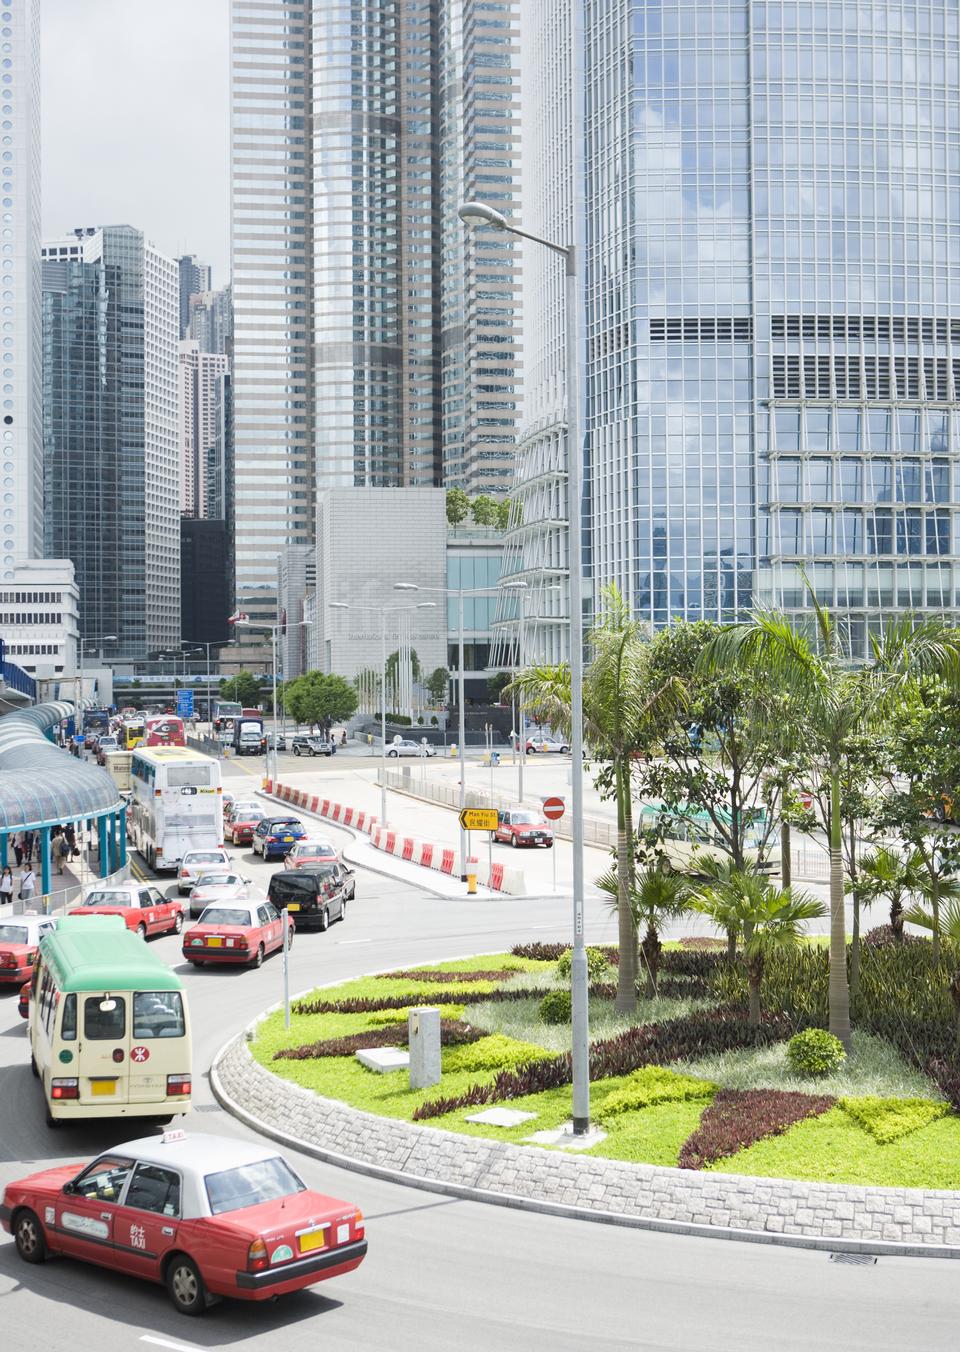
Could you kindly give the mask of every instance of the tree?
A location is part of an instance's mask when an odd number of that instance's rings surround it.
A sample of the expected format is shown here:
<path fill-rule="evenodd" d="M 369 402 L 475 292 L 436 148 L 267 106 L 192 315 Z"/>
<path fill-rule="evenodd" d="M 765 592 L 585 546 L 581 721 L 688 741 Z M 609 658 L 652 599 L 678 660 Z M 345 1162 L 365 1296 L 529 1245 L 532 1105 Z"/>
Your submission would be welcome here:
<path fill-rule="evenodd" d="M 759 1026 L 761 1018 L 761 986 L 767 957 L 772 951 L 797 946 L 806 921 L 827 915 L 827 908 L 816 898 L 789 888 L 779 888 L 756 873 L 740 873 L 731 878 L 729 887 L 716 892 L 708 885 L 691 897 L 690 905 L 713 920 L 718 927 L 728 929 L 732 914 L 736 916 L 744 938 L 744 951 L 749 989 L 749 1025 Z"/>
<path fill-rule="evenodd" d="M 504 532 L 508 530 L 511 524 L 512 506 L 512 500 L 508 498 L 501 501 L 497 504 L 497 511 L 496 524 L 499 531 Z"/>
<path fill-rule="evenodd" d="M 616 864 L 619 948 L 617 1012 L 628 1015 L 636 1011 L 637 936 L 630 899 L 634 883 L 634 836 L 631 785 L 631 761 L 636 752 L 651 752 L 656 727 L 687 697 L 683 683 L 671 675 L 659 681 L 648 680 L 649 646 L 643 626 L 631 616 L 629 608 L 616 586 L 604 587 L 599 617 L 587 636 L 591 659 L 584 675 L 583 700 L 584 735 L 595 757 L 602 763 L 596 780 L 602 794 L 615 798 L 617 809 L 617 841 Z M 523 706 L 538 720 L 569 736 L 571 725 L 571 689 L 569 664 L 533 667 L 519 673 L 506 691 L 519 694 Z"/>
<path fill-rule="evenodd" d="M 473 501 L 471 505 L 471 513 L 476 524 L 483 526 L 496 526 L 498 522 L 498 509 L 499 505 L 495 499 L 485 494 L 480 494 Z"/>
<path fill-rule="evenodd" d="M 489 700 L 493 704 L 499 703 L 505 689 L 510 683 L 512 678 L 509 673 L 499 672 L 487 678 L 487 691 Z"/>
<path fill-rule="evenodd" d="M 456 487 L 447 490 L 446 499 L 446 514 L 448 523 L 452 526 L 457 526 L 465 520 L 470 511 L 470 499 L 463 489 Z"/>
<path fill-rule="evenodd" d="M 400 658 L 399 650 L 395 650 L 386 658 L 386 671 L 387 685 L 396 688 L 398 681 Z M 409 650 L 413 681 L 419 681 L 421 674 L 421 667 L 416 650 L 412 646 Z"/>
<path fill-rule="evenodd" d="M 860 904 L 868 906 L 881 899 L 889 904 L 889 921 L 894 941 L 902 944 L 905 911 L 913 894 L 918 891 L 920 881 L 911 858 L 905 858 L 899 850 L 885 846 L 881 846 L 861 859 L 857 879 L 850 887 L 859 893 Z"/>
<path fill-rule="evenodd" d="M 935 619 L 914 625 L 909 616 L 891 623 L 880 640 L 874 640 L 873 662 L 854 669 L 842 651 L 836 624 L 808 586 L 814 617 L 813 636 L 792 627 L 785 617 L 772 612 L 758 611 L 750 622 L 724 628 L 702 654 L 702 670 L 762 671 L 788 697 L 810 755 L 818 760 L 829 786 L 830 907 L 830 1030 L 850 1051 L 850 1024 L 843 883 L 841 782 L 847 741 L 877 723 L 921 674 L 939 672 L 955 682 L 960 672 L 960 652 L 956 635 Z"/>
<path fill-rule="evenodd" d="M 342 677 L 317 671 L 311 671 L 289 683 L 284 689 L 284 705 L 298 724 L 317 725 L 326 727 L 335 722 L 344 722 L 351 717 L 356 710 L 358 701 L 356 689 Z"/>
<path fill-rule="evenodd" d="M 955 963 L 947 981 L 948 991 L 953 1004 L 955 1031 L 958 1044 L 960 1044 L 960 898 L 952 896 L 945 903 L 936 919 L 932 913 L 919 906 L 915 906 L 906 913 L 905 919 L 910 923 L 930 931 L 933 936 L 953 952 Z"/>
<path fill-rule="evenodd" d="M 446 700 L 449 694 L 449 673 L 446 667 L 437 667 L 428 677 L 425 684 L 428 693 L 435 704 L 442 705 Z"/>
<path fill-rule="evenodd" d="M 666 921 L 677 918 L 688 911 L 691 888 L 690 880 L 679 874 L 667 873 L 656 867 L 648 867 L 637 874 L 629 895 L 634 927 L 638 935 L 642 928 L 645 933 L 639 951 L 646 978 L 645 998 L 653 999 L 658 997 L 658 979 L 662 948 L 660 933 Z M 611 908 L 616 912 L 619 904 L 619 889 L 616 869 L 612 868 L 597 879 L 597 886 L 612 897 Z"/>
<path fill-rule="evenodd" d="M 263 677 L 243 669 L 221 683 L 220 694 L 224 700 L 238 702 L 244 707 L 257 707 L 262 699 L 261 684 Z"/>

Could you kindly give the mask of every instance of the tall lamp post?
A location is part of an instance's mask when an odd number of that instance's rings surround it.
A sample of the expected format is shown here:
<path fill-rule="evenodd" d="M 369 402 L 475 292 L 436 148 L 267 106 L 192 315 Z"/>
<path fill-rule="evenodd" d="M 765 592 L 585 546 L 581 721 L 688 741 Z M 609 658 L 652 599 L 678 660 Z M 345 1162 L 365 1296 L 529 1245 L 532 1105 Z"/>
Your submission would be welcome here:
<path fill-rule="evenodd" d="M 187 654 L 201 652 L 205 652 L 206 668 L 207 708 L 207 720 L 211 725 L 212 733 L 212 688 L 211 649 L 237 645 L 235 638 L 230 640 L 205 642 L 201 640 L 194 644 L 186 645 Z"/>
<path fill-rule="evenodd" d="M 272 743 L 268 743 L 267 762 L 267 777 L 276 782 L 278 772 L 277 695 L 277 635 L 284 626 L 281 622 L 274 624 L 263 624 L 252 622 L 246 619 L 239 619 L 233 622 L 237 628 L 247 628 L 269 632 L 271 636 L 273 732 Z M 310 620 L 301 620 L 295 623 L 294 627 L 307 627 L 314 623 Z"/>
<path fill-rule="evenodd" d="M 470 227 L 486 226 L 538 244 L 563 259 L 566 280 L 565 313 L 566 342 L 565 367 L 567 440 L 571 709 L 571 779 L 573 862 L 572 1046 L 573 1091 L 573 1131 L 579 1136 L 589 1131 L 589 1037 L 588 985 L 583 913 L 584 883 L 583 831 L 583 655 L 582 512 L 583 500 L 580 335 L 580 289 L 576 243 L 561 244 L 518 228 L 494 208 L 483 202 L 466 202 L 459 209 L 460 219 Z M 572 141 L 574 149 L 574 231 L 578 232 L 576 201 L 580 150 L 578 128 L 582 129 L 582 45 L 582 7 L 574 0 Z"/>
<path fill-rule="evenodd" d="M 386 618 L 388 614 L 400 615 L 416 609 L 436 608 L 436 602 L 426 602 L 410 607 L 381 607 L 358 605 L 342 602 L 329 602 L 329 609 L 344 611 L 354 610 L 373 611 L 381 615 L 381 745 L 381 798 L 380 825 L 387 826 L 386 750 Z"/>
<path fill-rule="evenodd" d="M 78 640 L 79 644 L 79 697 L 77 703 L 78 714 L 80 713 L 84 697 L 84 683 L 85 679 L 84 662 L 84 651 L 85 645 L 96 645 L 117 640 L 117 635 L 109 634 L 94 638 L 87 638 L 80 636 Z M 83 728 L 77 727 L 75 732 L 80 733 Z"/>

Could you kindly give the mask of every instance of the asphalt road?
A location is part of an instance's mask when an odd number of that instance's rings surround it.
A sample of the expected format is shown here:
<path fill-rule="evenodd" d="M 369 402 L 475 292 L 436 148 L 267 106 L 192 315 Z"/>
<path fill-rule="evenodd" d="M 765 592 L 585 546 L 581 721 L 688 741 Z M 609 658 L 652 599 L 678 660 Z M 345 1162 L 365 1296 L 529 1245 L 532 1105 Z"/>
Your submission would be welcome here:
<path fill-rule="evenodd" d="M 0 1243 L 0 1325 L 4 1347 L 68 1348 L 73 1352 L 119 1352 L 148 1347 L 278 1349 L 288 1352 L 371 1348 L 397 1350 L 550 1349 L 823 1349 L 954 1349 L 957 1342 L 956 1268 L 945 1261 L 884 1258 L 869 1268 L 834 1263 L 823 1253 L 666 1235 L 563 1220 L 448 1199 L 290 1156 L 310 1186 L 357 1202 L 367 1217 L 370 1256 L 356 1273 L 278 1302 L 258 1306 L 223 1303 L 196 1321 L 175 1314 L 163 1289 L 62 1259 L 37 1268 L 20 1263 L 7 1236 Z M 529 937 L 563 938 L 568 931 L 568 903 L 525 901 L 452 902 L 424 896 L 406 885 L 360 871 L 357 898 L 347 921 L 324 934 L 298 935 L 291 957 L 293 991 L 360 973 L 475 952 L 492 951 Z M 46 1129 L 37 1087 L 29 1072 L 25 1035 L 13 995 L 0 998 L 0 1183 L 56 1162 L 83 1159 L 136 1133 L 128 1124 Z M 151 941 L 155 951 L 183 972 L 192 1008 L 195 1040 L 195 1107 L 184 1124 L 188 1130 L 239 1136 L 251 1134 L 215 1106 L 204 1071 L 227 1036 L 282 993 L 280 962 L 270 958 L 260 971 L 184 969 L 175 938 Z M 604 907 L 589 907 L 589 937 L 599 942 L 614 939 L 614 924 Z M 262 884 L 273 868 L 242 854 L 245 875 Z"/>

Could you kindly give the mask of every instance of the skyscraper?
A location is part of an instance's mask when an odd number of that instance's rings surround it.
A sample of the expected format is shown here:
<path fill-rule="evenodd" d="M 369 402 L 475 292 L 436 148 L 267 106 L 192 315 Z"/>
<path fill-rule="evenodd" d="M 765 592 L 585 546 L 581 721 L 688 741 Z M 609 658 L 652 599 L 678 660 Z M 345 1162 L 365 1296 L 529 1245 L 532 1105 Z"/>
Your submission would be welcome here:
<path fill-rule="evenodd" d="M 198 518 L 226 518 L 226 503 L 231 472 L 228 441 L 230 386 L 229 360 L 225 354 L 202 351 L 198 340 L 180 341 L 178 371 L 179 394 L 179 505 L 181 514 Z"/>
<path fill-rule="evenodd" d="M 233 342 L 233 322 L 232 289 L 229 285 L 218 290 L 196 293 L 189 298 L 189 319 L 184 337 L 199 342 L 201 351 L 228 355 L 232 360 Z"/>
<path fill-rule="evenodd" d="M 678 616 L 730 620 L 758 602 L 809 617 L 804 573 L 822 600 L 840 612 L 854 655 L 893 610 L 941 612 L 957 606 L 960 400 L 960 190 L 960 14 L 955 6 L 912 0 L 896 5 L 757 5 L 738 0 L 651 5 L 630 0 L 587 6 L 586 181 L 566 185 L 554 157 L 565 121 L 565 7 L 524 0 L 524 34 L 545 59 L 526 91 L 530 155 L 525 180 L 525 220 L 560 239 L 574 186 L 587 214 L 587 567 L 593 589 L 616 580 L 638 615 L 659 626 Z M 549 481 L 561 457 L 551 453 L 550 419 L 562 420 L 561 349 L 540 339 L 558 330 L 559 292 L 533 273 L 527 290 L 525 439 L 518 471 L 525 511 L 515 535 L 518 559 L 534 540 L 542 561 L 550 557 L 557 509 L 566 507 L 538 485 L 538 455 Z"/>
<path fill-rule="evenodd" d="M 200 262 L 196 255 L 185 255 L 177 258 L 179 302 L 179 330 L 181 339 L 186 337 L 190 319 L 190 297 L 211 290 L 211 267 Z"/>
<path fill-rule="evenodd" d="M 43 458 L 46 554 L 72 559 L 80 592 L 80 633 L 91 638 L 116 633 L 118 640 L 103 645 L 106 655 L 133 658 L 179 642 L 179 540 L 177 387 L 178 283 L 176 262 L 158 253 L 141 232 L 127 225 L 82 230 L 43 246 Z"/>

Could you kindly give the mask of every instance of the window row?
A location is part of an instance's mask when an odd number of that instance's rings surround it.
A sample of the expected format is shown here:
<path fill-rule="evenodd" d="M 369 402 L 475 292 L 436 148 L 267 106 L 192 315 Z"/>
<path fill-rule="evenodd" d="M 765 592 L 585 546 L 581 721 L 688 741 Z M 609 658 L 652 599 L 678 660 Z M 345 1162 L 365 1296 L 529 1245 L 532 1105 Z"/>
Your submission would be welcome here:
<path fill-rule="evenodd" d="M 820 503 L 833 502 L 878 502 L 944 503 L 950 501 L 950 462 L 946 459 L 900 459 L 843 457 L 835 460 L 827 458 L 778 457 L 772 461 L 770 468 L 769 497 L 771 501 Z"/>
<path fill-rule="evenodd" d="M 924 512 L 918 509 L 832 510 L 815 509 L 808 511 L 782 509 L 763 518 L 761 522 L 761 552 L 766 555 L 806 558 L 815 558 L 832 555 L 909 556 L 932 555 L 939 556 L 951 554 L 951 513 L 947 511 Z"/>

